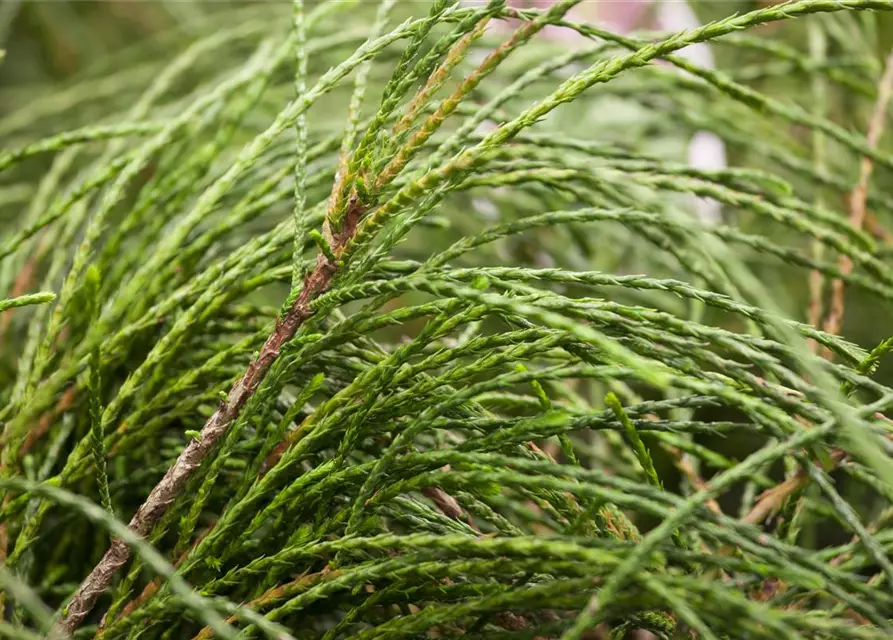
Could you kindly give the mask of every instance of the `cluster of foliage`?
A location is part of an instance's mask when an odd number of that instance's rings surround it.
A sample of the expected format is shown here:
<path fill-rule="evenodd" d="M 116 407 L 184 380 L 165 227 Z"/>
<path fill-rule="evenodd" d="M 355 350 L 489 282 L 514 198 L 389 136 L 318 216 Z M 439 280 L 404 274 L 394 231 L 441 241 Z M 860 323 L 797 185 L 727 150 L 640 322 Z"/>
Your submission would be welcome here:
<path fill-rule="evenodd" d="M 521 9 L 505 2 L 296 1 L 292 4 L 143 4 L 142 13 L 177 18 L 64 79 L 26 81 L 27 21 L 0 22 L 8 45 L 0 126 L 0 637 L 367 639 L 440 637 L 499 638 L 887 638 L 893 636 L 893 421 L 893 391 L 875 371 L 893 345 L 883 319 L 893 300 L 892 199 L 881 187 L 893 164 L 882 143 L 893 65 L 884 63 L 884 20 L 893 0 L 802 0 L 731 13 L 732 4 L 710 4 L 703 26 L 685 32 L 619 34 L 573 19 L 574 0 Z M 109 16 L 98 6 L 8 3 L 68 34 Z M 711 132 L 728 147 L 733 167 L 696 168 L 685 161 L 686 144 L 698 132 Z M 700 67 L 679 52 L 697 42 L 716 47 L 719 69 Z M 697 216 L 698 198 L 718 203 L 721 220 Z M 861 346 L 840 336 L 844 316 L 860 331 Z"/>

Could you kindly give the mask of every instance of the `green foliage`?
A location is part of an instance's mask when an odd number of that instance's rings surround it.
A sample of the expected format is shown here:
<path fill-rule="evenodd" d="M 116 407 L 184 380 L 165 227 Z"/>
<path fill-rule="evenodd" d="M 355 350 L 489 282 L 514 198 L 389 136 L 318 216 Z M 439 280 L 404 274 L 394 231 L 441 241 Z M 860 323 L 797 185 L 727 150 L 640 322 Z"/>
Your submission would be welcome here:
<path fill-rule="evenodd" d="M 891 385 L 883 365 L 893 346 L 886 320 L 893 308 L 893 201 L 888 194 L 893 154 L 870 124 L 872 109 L 885 113 L 884 59 L 893 0 L 801 0 L 784 4 L 697 4 L 704 25 L 678 33 L 615 34 L 577 18 L 575 0 L 522 10 L 506 2 L 298 1 L 292 3 L 138 3 L 134 42 L 109 53 L 82 36 L 97 24 L 118 24 L 113 4 L 24 3 L 1 11 L 0 170 L 0 635 L 12 637 L 181 638 L 642 638 L 888 638 L 893 632 Z M 685 161 L 687 145 L 700 131 L 723 141 L 732 165 L 708 168 Z M 710 43 L 720 64 L 706 69 L 684 55 L 697 43 Z M 698 216 L 704 198 L 719 206 L 720 221 Z M 863 181 L 866 220 L 853 215 Z M 836 329 L 846 291 L 845 337 Z M 68 70 L 62 51 L 84 62 Z"/>

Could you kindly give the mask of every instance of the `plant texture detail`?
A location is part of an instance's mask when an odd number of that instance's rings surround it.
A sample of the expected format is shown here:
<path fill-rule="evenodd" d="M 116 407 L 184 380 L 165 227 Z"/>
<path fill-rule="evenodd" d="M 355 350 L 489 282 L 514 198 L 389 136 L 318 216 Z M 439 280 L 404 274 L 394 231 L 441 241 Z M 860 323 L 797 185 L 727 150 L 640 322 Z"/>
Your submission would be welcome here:
<path fill-rule="evenodd" d="M 698 1 L 298 0 L 291 2 L 19 2 L 0 3 L 0 424 L 0 636 L 19 639 L 170 640 L 346 640 L 456 638 L 553 640 L 878 640 L 893 637 L 893 199 L 893 143 L 885 135 L 893 107 L 893 0 Z"/>

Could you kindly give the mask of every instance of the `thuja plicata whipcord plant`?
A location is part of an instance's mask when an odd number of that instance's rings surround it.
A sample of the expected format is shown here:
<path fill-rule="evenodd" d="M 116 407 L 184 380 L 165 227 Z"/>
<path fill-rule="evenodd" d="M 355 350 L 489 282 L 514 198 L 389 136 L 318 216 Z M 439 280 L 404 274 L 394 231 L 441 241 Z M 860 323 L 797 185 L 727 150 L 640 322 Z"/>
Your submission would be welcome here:
<path fill-rule="evenodd" d="M 594 2 L 296 1 L 288 3 L 139 3 L 127 17 L 109 4 L 11 3 L 0 11 L 0 38 L 7 49 L 0 76 L 0 634 L 12 638 L 304 639 L 443 638 L 615 639 L 893 638 L 893 392 L 885 366 L 893 346 L 893 199 L 888 195 L 893 159 L 884 135 L 893 91 L 893 0 L 802 0 L 784 3 L 688 3 L 686 30 L 609 31 Z M 141 36 L 100 56 L 88 32 L 97 20 L 142 22 Z M 25 73 L 40 47 L 78 57 L 67 74 Z M 723 162 L 706 166 L 692 159 L 692 141 L 703 134 L 720 146 Z M 690 54 L 692 46 L 709 46 L 709 65 Z"/>

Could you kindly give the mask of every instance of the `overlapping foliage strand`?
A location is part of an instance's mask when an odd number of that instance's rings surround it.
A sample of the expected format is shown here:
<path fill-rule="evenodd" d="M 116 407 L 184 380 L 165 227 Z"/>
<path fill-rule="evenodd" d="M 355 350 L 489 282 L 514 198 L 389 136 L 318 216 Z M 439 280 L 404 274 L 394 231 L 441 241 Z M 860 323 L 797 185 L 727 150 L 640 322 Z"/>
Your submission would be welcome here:
<path fill-rule="evenodd" d="M 893 152 L 880 132 L 890 90 L 893 0 L 813 0 L 695 5 L 702 24 L 676 33 L 609 31 L 596 3 L 561 0 L 533 10 L 512 2 L 294 0 L 293 4 L 145 2 L 127 19 L 109 5 L 30 4 L 0 12 L 0 43 L 8 50 L 0 72 L 0 632 L 8 637 L 365 639 L 438 637 L 535 638 L 872 639 L 893 635 L 893 471 L 893 387 L 886 368 L 893 340 L 883 320 L 893 308 Z M 709 166 L 685 155 L 705 132 L 723 144 L 729 161 Z M 86 34 L 99 26 L 122 30 L 125 21 L 140 37 L 106 51 Z M 703 68 L 686 55 L 693 44 L 710 46 L 718 65 Z M 719 219 L 697 217 L 698 198 L 714 201 Z"/>

